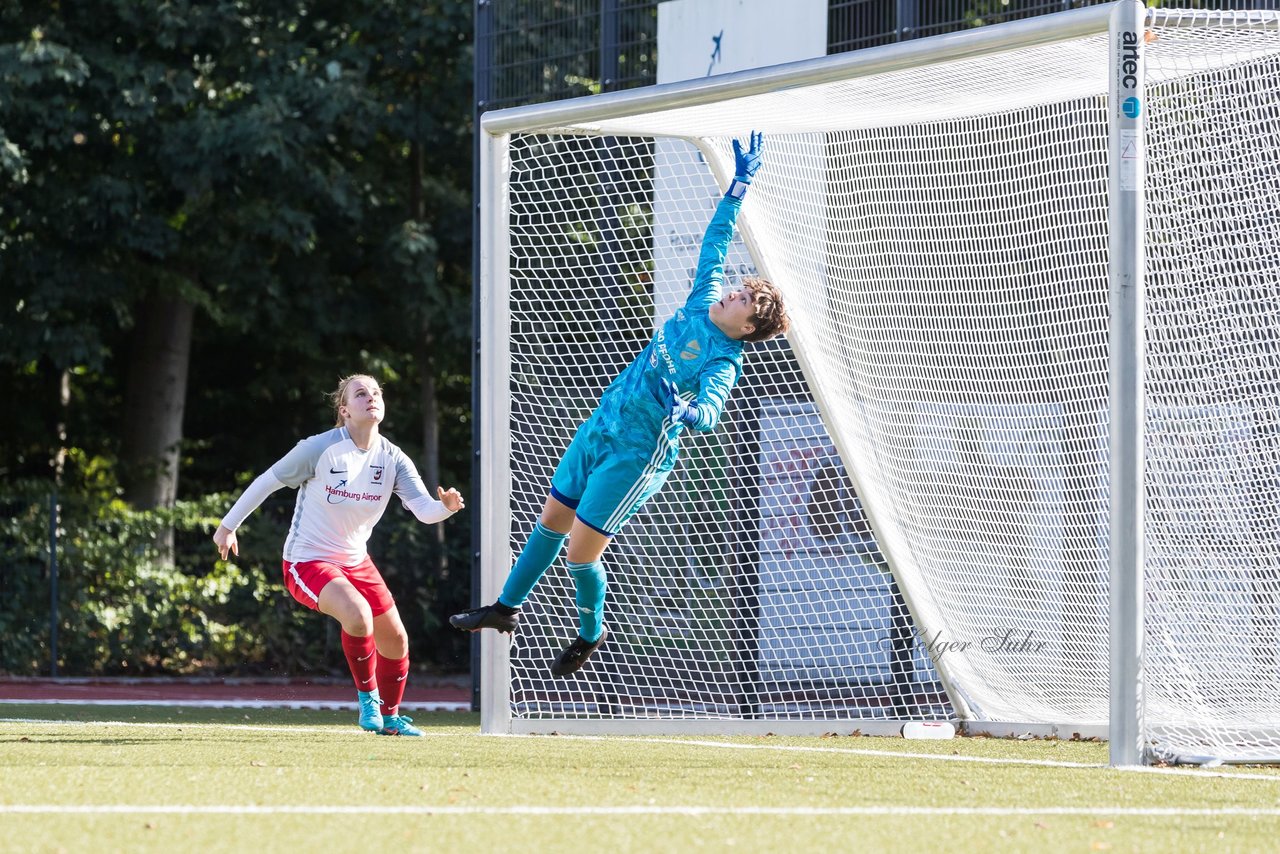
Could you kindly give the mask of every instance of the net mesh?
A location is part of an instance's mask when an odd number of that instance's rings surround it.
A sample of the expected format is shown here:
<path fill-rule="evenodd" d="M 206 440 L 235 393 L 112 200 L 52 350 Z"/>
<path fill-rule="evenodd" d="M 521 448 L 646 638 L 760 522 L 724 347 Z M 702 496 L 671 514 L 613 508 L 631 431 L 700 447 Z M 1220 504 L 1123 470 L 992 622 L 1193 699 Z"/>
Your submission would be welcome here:
<path fill-rule="evenodd" d="M 511 553 L 518 552 L 537 517 L 559 456 L 604 389 L 686 295 L 704 226 L 732 165 L 731 136 L 766 131 L 765 164 L 746 202 L 728 280 L 760 271 L 784 290 L 795 325 L 788 339 L 748 347 L 745 372 L 716 433 L 688 437 L 674 476 L 607 550 L 609 640 L 589 666 L 571 679 L 551 679 L 547 667 L 577 629 L 572 584 L 561 560 L 534 591 L 511 649 L 511 713 L 525 719 L 705 718 L 751 720 L 961 717 L 988 721 L 1105 724 L 1108 704 L 1107 473 L 1107 41 L 1100 36 L 727 101 L 514 136 L 509 149 Z M 1246 758 L 1280 755 L 1277 472 L 1280 312 L 1276 311 L 1280 38 L 1274 27 L 1219 27 L 1156 26 L 1148 40 L 1147 689 L 1149 737 L 1156 752 Z"/>
<path fill-rule="evenodd" d="M 667 485 L 628 525 L 607 551 L 609 641 L 578 679 L 552 680 L 548 665 L 577 631 L 572 584 L 562 560 L 554 566 L 526 603 L 511 657 L 514 714 L 534 718 L 585 717 L 849 718 L 946 715 L 948 704 L 909 621 L 834 445 L 827 435 L 795 358 L 783 340 L 755 346 L 718 431 L 685 443 L 680 462 Z M 686 294 L 705 225 L 718 195 L 696 148 L 683 143 L 661 146 L 651 139 L 540 135 L 512 141 L 511 240 L 512 551 L 520 550 L 545 499 L 553 469 L 579 423 L 589 415 L 605 385 L 645 346 L 655 327 Z M 756 271 L 747 252 L 738 244 L 726 268 L 730 283 Z M 655 192 L 655 173 L 660 170 L 666 183 Z"/>
<path fill-rule="evenodd" d="M 1280 63 L 1274 51 L 1275 31 L 1250 33 L 1196 31 L 1216 63 L 1183 53 L 1174 66 L 1193 71 L 1184 77 L 1172 75 L 1149 92 L 1148 216 L 1146 649 L 1149 678 L 1147 715 L 1156 747 L 1186 754 L 1248 759 L 1280 756 L 1280 678 L 1275 647 L 1280 635 L 1280 519 L 1277 417 L 1280 369 L 1280 245 L 1277 241 L 1280 113 Z"/>

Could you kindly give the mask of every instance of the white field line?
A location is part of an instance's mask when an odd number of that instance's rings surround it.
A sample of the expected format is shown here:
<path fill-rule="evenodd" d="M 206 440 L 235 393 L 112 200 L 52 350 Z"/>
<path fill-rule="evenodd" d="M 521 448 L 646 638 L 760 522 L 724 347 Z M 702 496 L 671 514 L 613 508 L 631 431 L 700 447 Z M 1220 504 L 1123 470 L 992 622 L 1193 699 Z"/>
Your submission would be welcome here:
<path fill-rule="evenodd" d="M 780 744 L 746 744 L 709 740 L 677 739 L 656 737 L 648 738 L 570 735 L 547 736 L 535 735 L 503 735 L 497 737 L 512 738 L 558 738 L 580 740 L 601 740 L 677 744 L 740 750 L 768 750 L 790 752 L 832 753 L 873 757 L 885 757 L 967 763 L 1013 765 L 1082 769 L 1106 769 L 1111 767 L 1104 764 L 1049 760 L 987 757 L 836 747 L 816 747 Z M 1235 773 L 1208 769 L 1175 767 L 1131 766 L 1115 770 L 1230 779 L 1242 779 L 1280 782 L 1280 775 Z"/>
<path fill-rule="evenodd" d="M 0 724 L 8 723 L 59 726 L 71 728 L 90 727 L 125 727 L 151 729 L 169 728 L 187 730 L 210 729 L 227 729 L 276 733 L 307 732 L 347 733 L 367 735 L 372 733 L 357 732 L 354 725 L 336 725 L 326 726 L 304 725 L 291 725 L 269 726 L 246 724 L 218 723 L 151 722 L 98 721 L 55 721 L 44 719 L 14 718 L 0 718 Z"/>
<path fill-rule="evenodd" d="M 574 741 L 598 741 L 678 745 L 733 750 L 759 750 L 792 753 L 818 753 L 967 763 L 1099 770 L 1111 767 L 1104 764 L 1049 760 L 970 756 L 837 747 L 816 747 L 782 744 L 745 744 L 721 741 L 671 738 L 576 735 L 482 735 L 478 738 L 543 739 L 551 738 Z M 197 729 L 229 729 L 280 733 L 299 732 L 321 732 L 364 735 L 368 733 L 356 733 L 348 726 L 317 726 L 295 725 L 268 726 L 229 723 L 143 722 L 99 721 L 53 721 L 41 719 L 0 718 L 0 724 L 13 723 L 77 727 L 92 726 L 113 727 Z M 1114 770 L 1131 772 L 1227 779 L 1238 779 L 1280 783 L 1280 775 L 1236 773 L 1212 769 L 1177 767 L 1132 766 Z"/>
<path fill-rule="evenodd" d="M 532 805 L 488 806 L 398 806 L 380 803 L 364 806 L 345 804 L 323 805 L 217 805 L 136 804 L 67 805 L 47 804 L 0 804 L 0 814 L 96 814 L 263 815 L 301 814 L 306 815 L 469 815 L 622 816 L 629 815 L 740 816 L 1033 816 L 1202 817 L 1280 817 L 1280 808 L 1119 807 L 1102 805 L 1086 807 L 928 807 L 924 806 L 774 807 L 691 806 L 685 805 L 603 806 L 546 806 Z"/>
<path fill-rule="evenodd" d="M 24 699 L 0 699 L 0 705 L 136 706 L 204 708 L 288 709 L 355 710 L 359 707 L 357 701 L 293 701 L 289 700 L 273 701 L 234 700 L 167 700 L 151 699 L 139 700 L 117 699 Z M 402 703 L 401 708 L 408 710 L 431 711 L 470 711 L 470 703 L 446 701 L 431 701 L 415 703 Z"/>

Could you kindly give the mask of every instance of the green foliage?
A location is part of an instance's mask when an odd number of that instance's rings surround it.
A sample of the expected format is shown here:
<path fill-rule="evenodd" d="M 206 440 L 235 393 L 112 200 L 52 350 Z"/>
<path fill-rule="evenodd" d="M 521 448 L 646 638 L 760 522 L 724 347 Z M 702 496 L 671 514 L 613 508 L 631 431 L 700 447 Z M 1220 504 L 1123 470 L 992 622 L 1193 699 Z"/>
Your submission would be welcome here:
<path fill-rule="evenodd" d="M 437 391 L 441 480 L 470 493 L 471 4 L 458 0 L 271 3 L 263 0 L 105 0 L 92 4 L 22 0 L 0 5 L 0 395 L 23 402 L 23 415 L 0 434 L 0 472 L 14 510 L 6 528 L 0 669 L 27 672 L 48 667 L 47 510 L 40 495 L 25 503 L 12 487 L 18 479 L 48 480 L 53 459 L 64 459 L 61 654 L 65 673 L 278 668 L 295 673 L 341 662 L 328 621 L 306 613 L 279 588 L 279 551 L 288 516 L 282 504 L 258 511 L 245 531 L 254 544 L 231 565 L 211 561 L 210 520 L 224 512 L 235 492 L 303 437 L 330 425 L 325 395 L 345 373 L 372 371 L 389 387 L 388 435 L 421 462 L 422 387 L 429 376 Z M 197 306 L 180 459 L 179 504 L 171 516 L 134 513 L 117 501 L 129 471 L 119 460 L 138 413 L 124 403 L 137 319 L 156 296 L 176 296 Z M 381 523 L 371 549 L 389 577 L 412 629 L 416 660 L 466 669 L 465 637 L 440 626 L 440 609 L 466 604 L 469 588 L 468 519 L 451 520 L 443 547 L 408 514 L 392 511 Z M 178 528 L 173 568 L 155 555 L 155 533 L 172 521 Z M 452 550 L 443 572 L 434 568 L 441 549 Z"/>
<path fill-rule="evenodd" d="M 209 537 L 235 495 L 214 493 L 195 501 L 181 501 L 171 510 L 136 512 L 119 500 L 66 494 L 58 496 L 57 559 L 59 673 L 76 675 L 217 674 L 283 674 L 345 673 L 345 666 L 328 618 L 310 611 L 291 599 L 281 584 L 280 545 L 290 517 L 284 502 L 272 502 L 241 529 L 241 556 L 220 562 Z M 0 498 L 6 517 L 0 524 L 0 565 L 4 574 L 4 596 L 0 603 L 0 672 L 30 676 L 48 672 L 50 651 L 49 521 L 52 495 L 47 484 L 24 481 Z M 463 604 L 444 579 L 427 575 L 432 547 L 426 528 L 408 513 L 396 513 L 383 521 L 375 559 L 392 587 L 410 633 L 415 664 L 440 669 L 465 669 L 466 637 L 443 626 L 444 613 Z M 159 550 L 160 535 L 169 526 L 178 533 L 172 562 Z M 465 578 L 467 566 L 461 539 L 451 555 Z M 447 631 L 448 643 L 435 643 L 429 633 Z"/>
<path fill-rule="evenodd" d="M 208 532 L 228 500 L 226 495 L 211 495 L 198 502 L 181 502 L 171 510 L 136 512 L 119 501 L 60 495 L 57 520 L 58 654 L 60 673 L 113 675 L 192 672 L 202 670 L 234 672 L 264 668 L 271 652 L 291 641 L 296 628 L 290 615 L 272 614 L 271 600 L 279 597 L 261 567 L 211 561 Z M 12 513 L 5 521 L 0 557 L 5 565 L 7 594 L 0 606 L 0 632 L 16 641 L 0 646 L 0 671 L 29 675 L 48 671 L 50 650 L 49 495 L 38 495 L 41 485 L 26 484 L 3 500 Z M 173 564 L 157 550 L 161 532 L 172 525 L 179 534 Z"/>
<path fill-rule="evenodd" d="M 80 371 L 74 392 L 95 415 L 119 406 L 135 318 L 156 293 L 177 294 L 200 307 L 191 359 L 186 429 L 191 440 L 255 469 L 311 425 L 313 406 L 301 405 L 277 433 L 249 435 L 225 427 L 259 415 L 263 404 L 311 403 L 340 375 L 384 363 L 412 384 L 428 372 L 454 399 L 441 401 L 450 417 L 468 400 L 471 142 L 469 3 L 453 0 L 413 4 L 300 2 L 114 0 L 88 5 L 31 1 L 0 8 L 0 283 L 0 366 L 12 368 L 5 391 L 33 391 L 43 417 L 17 427 L 11 440 L 55 450 L 50 393 L 62 368 Z M 73 443 L 97 449 L 118 447 L 120 424 L 101 419 L 81 425 L 91 437 Z M 228 488 L 192 459 L 195 469 L 182 473 L 190 495 Z M 42 476 L 40 454 L 33 454 L 21 472 Z M 425 332 L 436 346 L 426 362 L 418 344 Z M 442 447 L 465 448 L 467 434 L 451 437 Z M 442 461 L 443 467 L 469 471 L 469 465 Z"/>

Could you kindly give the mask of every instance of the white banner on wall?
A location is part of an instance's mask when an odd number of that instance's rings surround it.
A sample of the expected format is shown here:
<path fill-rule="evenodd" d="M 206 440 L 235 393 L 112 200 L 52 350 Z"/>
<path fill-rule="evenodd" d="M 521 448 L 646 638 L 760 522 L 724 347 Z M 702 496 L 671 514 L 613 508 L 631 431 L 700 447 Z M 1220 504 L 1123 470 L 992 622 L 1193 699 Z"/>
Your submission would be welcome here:
<path fill-rule="evenodd" d="M 828 0 L 792 0 L 784 5 L 772 0 L 668 0 L 658 5 L 658 83 L 668 83 L 779 64 L 826 55 Z"/>
<path fill-rule="evenodd" d="M 776 0 L 669 0 L 658 5 L 658 83 L 677 82 L 826 55 L 828 0 L 790 0 L 782 12 Z M 659 140 L 656 149 L 656 192 L 654 210 L 655 270 L 655 325 L 661 325 L 683 302 L 690 290 L 704 228 L 722 191 L 699 164 L 700 155 L 692 145 L 676 140 Z M 727 262 L 727 281 L 731 284 L 755 270 L 740 239 L 735 241 Z M 705 189 L 707 204 L 691 217 L 686 204 L 677 204 L 671 185 L 687 187 L 692 183 Z M 740 135 L 745 138 L 753 128 L 744 127 Z"/>

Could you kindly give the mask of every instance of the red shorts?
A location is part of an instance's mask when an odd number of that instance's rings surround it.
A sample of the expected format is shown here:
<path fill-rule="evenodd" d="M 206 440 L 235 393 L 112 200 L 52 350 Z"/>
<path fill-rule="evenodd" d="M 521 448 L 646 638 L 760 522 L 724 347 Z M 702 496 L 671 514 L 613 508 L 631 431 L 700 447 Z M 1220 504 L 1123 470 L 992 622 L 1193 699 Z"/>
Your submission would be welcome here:
<path fill-rule="evenodd" d="M 355 567 L 346 567 L 327 561 L 283 562 L 284 585 L 296 601 L 313 610 L 318 610 L 318 598 L 325 585 L 335 579 L 344 578 L 350 582 L 371 606 L 372 615 L 376 617 L 391 610 L 395 605 L 394 600 L 378 570 L 368 555 Z"/>

